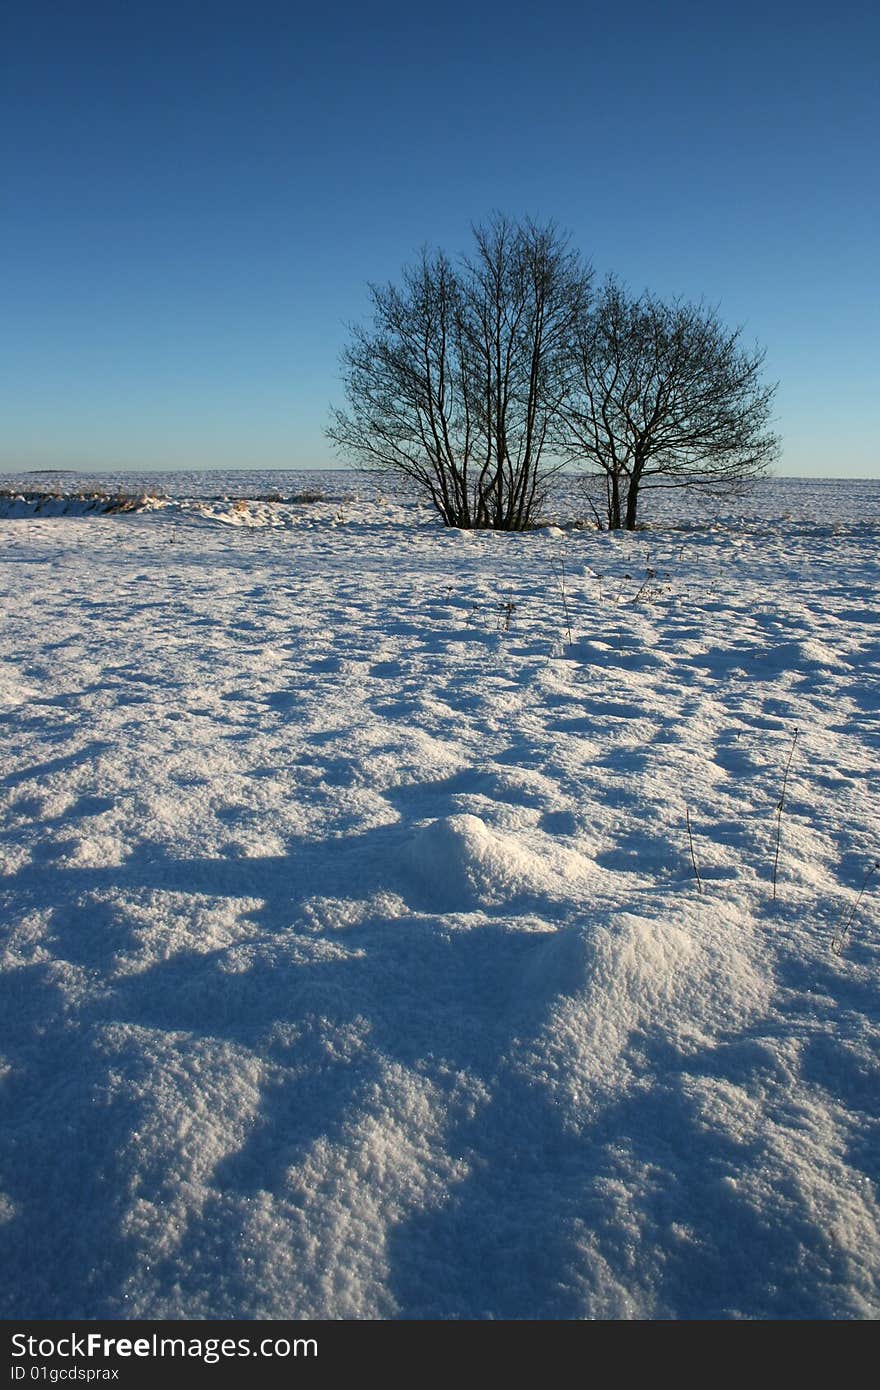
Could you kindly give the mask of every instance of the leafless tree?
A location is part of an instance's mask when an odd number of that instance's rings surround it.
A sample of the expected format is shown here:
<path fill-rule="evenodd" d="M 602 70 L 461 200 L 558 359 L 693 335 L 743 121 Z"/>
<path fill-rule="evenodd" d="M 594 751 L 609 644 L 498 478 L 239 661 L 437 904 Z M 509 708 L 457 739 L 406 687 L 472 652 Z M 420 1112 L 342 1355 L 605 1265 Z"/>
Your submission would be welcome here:
<path fill-rule="evenodd" d="M 356 326 L 343 356 L 343 379 L 349 408 L 335 411 L 328 434 L 342 454 L 363 465 L 398 471 L 427 495 L 447 526 L 524 530 L 542 503 L 547 481 L 566 461 L 551 449 L 551 430 L 569 386 L 578 330 L 588 310 L 590 271 L 552 224 L 541 227 L 528 220 L 517 223 L 499 215 L 474 230 L 474 250 L 456 266 L 442 253 L 423 252 L 417 265 L 404 271 L 401 286 L 370 286 L 374 319 L 369 326 Z"/>
<path fill-rule="evenodd" d="M 741 347 L 741 329 L 724 329 L 712 308 L 675 301 L 666 304 L 648 293 L 633 298 L 612 276 L 579 326 L 571 387 L 558 428 L 559 443 L 571 461 L 588 464 L 591 476 L 603 481 L 608 529 L 635 529 L 642 492 L 654 487 L 701 488 L 728 492 L 765 473 L 779 451 L 779 438 L 768 428 L 775 387 L 761 383 L 764 352 Z"/>

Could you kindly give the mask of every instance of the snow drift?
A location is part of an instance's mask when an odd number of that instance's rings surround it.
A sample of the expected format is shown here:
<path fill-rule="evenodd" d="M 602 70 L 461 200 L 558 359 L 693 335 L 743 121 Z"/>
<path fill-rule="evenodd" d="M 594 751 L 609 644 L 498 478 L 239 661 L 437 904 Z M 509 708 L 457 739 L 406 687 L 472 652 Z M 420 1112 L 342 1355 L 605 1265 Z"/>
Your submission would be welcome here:
<path fill-rule="evenodd" d="M 753 515 L 614 537 L 579 528 L 504 537 L 443 532 L 407 500 L 329 479 L 323 501 L 273 502 L 269 479 L 244 500 L 227 479 L 184 493 L 166 478 L 172 496 L 138 512 L 3 519 L 0 709 L 5 734 L 0 845 L 0 1310 L 5 1318 L 876 1318 L 880 1312 L 878 892 L 868 885 L 839 958 L 828 947 L 877 854 L 880 663 L 877 593 L 877 484 L 778 489 L 793 522 L 761 500 Z M 776 810 L 794 728 L 800 730 L 781 823 L 777 897 L 771 896 Z M 568 615 L 554 575 L 566 559 Z"/>

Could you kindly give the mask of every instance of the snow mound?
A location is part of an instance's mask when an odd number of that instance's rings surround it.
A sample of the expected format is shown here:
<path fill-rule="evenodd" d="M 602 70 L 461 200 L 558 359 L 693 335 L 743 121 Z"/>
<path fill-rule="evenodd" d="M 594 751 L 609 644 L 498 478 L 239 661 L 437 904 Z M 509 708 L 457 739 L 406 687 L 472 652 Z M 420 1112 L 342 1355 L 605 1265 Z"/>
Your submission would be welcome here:
<path fill-rule="evenodd" d="M 600 973 L 597 963 L 597 945 L 604 945 L 603 932 L 598 931 L 594 922 L 555 929 L 540 936 L 527 960 L 519 982 L 519 996 L 533 1011 L 539 1013 L 546 1010 L 548 1003 L 558 996 L 578 997 L 585 994 L 592 980 Z"/>
<path fill-rule="evenodd" d="M 467 910 L 482 905 L 497 905 L 523 895 L 536 895 L 553 898 L 567 897 L 586 878 L 587 862 L 575 852 L 550 844 L 545 853 L 539 854 L 511 834 L 491 828 L 473 814 L 455 814 L 432 822 L 417 829 L 407 848 L 405 864 L 437 910 Z"/>

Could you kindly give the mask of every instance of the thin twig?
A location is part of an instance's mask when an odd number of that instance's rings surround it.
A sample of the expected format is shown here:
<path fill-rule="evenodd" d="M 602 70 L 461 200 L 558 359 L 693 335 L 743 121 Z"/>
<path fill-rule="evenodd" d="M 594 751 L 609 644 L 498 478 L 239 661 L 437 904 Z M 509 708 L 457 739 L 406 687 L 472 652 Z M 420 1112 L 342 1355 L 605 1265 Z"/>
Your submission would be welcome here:
<path fill-rule="evenodd" d="M 686 807 L 686 821 L 691 857 L 699 895 L 704 891 L 702 885 L 696 862 L 688 807 Z"/>
<path fill-rule="evenodd" d="M 831 951 L 838 956 L 842 956 L 847 936 L 859 905 L 867 887 L 869 879 L 876 870 L 880 869 L 880 861 L 875 861 L 868 869 L 857 897 L 847 916 L 845 909 L 839 921 L 831 943 Z"/>
<path fill-rule="evenodd" d="M 799 733 L 799 729 L 795 727 L 793 735 L 793 740 L 785 770 L 781 797 L 777 805 L 777 819 L 775 849 L 773 871 L 773 890 L 772 895 L 774 902 L 776 897 L 778 862 L 780 846 L 781 828 L 781 820 L 787 786 L 787 782 L 793 756 Z"/>
<path fill-rule="evenodd" d="M 564 609 L 569 645 L 573 644 L 570 616 L 567 600 L 565 581 L 565 566 L 564 557 L 560 556 L 558 560 L 559 570 L 556 570 L 556 562 L 552 562 L 552 567 L 559 583 Z"/>

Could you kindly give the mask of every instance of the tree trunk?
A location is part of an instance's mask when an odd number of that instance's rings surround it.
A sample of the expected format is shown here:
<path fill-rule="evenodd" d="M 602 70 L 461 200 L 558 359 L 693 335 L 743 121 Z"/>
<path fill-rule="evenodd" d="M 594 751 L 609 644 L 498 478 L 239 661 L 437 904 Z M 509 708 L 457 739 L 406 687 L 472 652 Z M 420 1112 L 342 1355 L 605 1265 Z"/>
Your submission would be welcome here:
<path fill-rule="evenodd" d="M 642 467 L 635 464 L 630 479 L 627 495 L 625 518 L 625 529 L 632 531 L 636 529 L 637 511 L 639 490 Z"/>
<path fill-rule="evenodd" d="M 609 478 L 609 484 L 607 492 L 608 500 L 608 530 L 614 530 L 621 529 L 621 505 L 619 479 L 616 473 L 610 473 Z"/>

